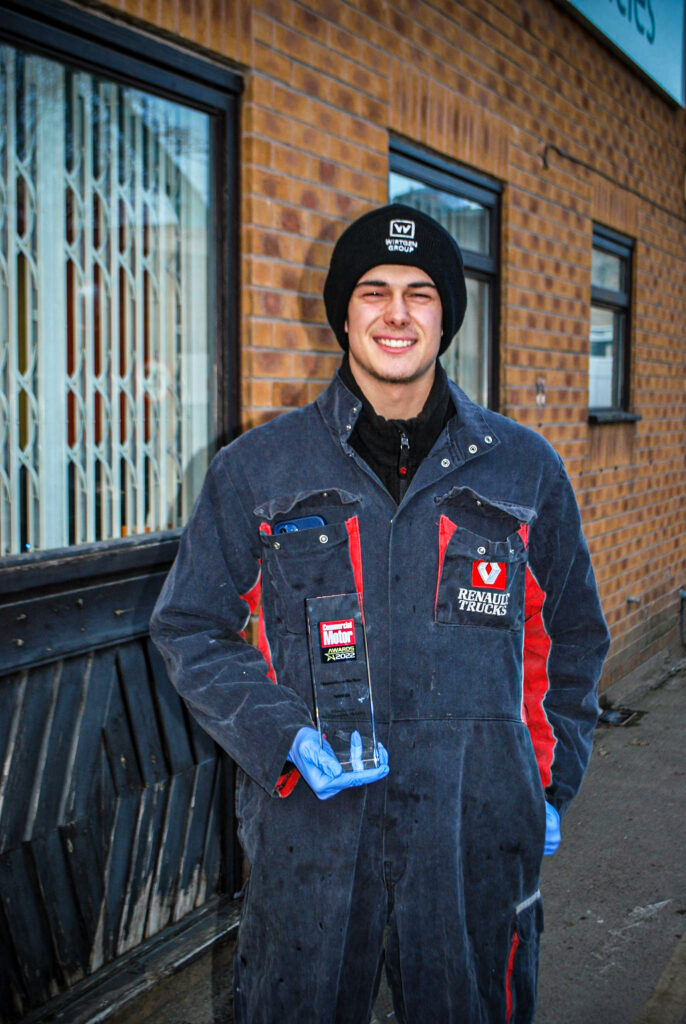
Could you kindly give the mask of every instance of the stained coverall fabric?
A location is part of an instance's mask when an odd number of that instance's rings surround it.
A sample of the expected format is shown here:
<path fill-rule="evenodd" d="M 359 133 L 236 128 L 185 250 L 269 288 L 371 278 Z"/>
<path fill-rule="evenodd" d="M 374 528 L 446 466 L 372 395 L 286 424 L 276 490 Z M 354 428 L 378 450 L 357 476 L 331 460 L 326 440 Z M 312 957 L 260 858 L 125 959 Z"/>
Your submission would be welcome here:
<path fill-rule="evenodd" d="M 349 443 L 361 403 L 337 376 L 316 402 L 245 434 L 215 456 L 155 611 L 151 628 L 175 685 L 198 720 L 239 765 L 236 802 L 240 840 L 251 868 L 235 961 L 235 1020 L 241 1024 L 366 1023 L 371 1012 L 387 923 L 386 962 L 398 1018 L 408 1024 L 523 1024 L 533 1019 L 542 911 L 537 887 L 545 833 L 545 794 L 562 816 L 579 787 L 588 761 L 597 714 L 596 685 L 609 642 L 572 488 L 557 453 L 539 435 L 470 401 L 452 382 L 449 386 L 456 411 L 415 475 L 399 506 Z M 302 781 L 283 787 L 283 766 L 297 729 L 313 724 L 313 703 L 303 599 L 362 588 L 378 736 L 389 751 L 390 776 L 321 803 Z M 529 579 L 540 594 L 538 680 L 528 693 L 524 670 L 525 598 Z M 281 520 L 321 514 L 326 526 L 275 537 L 272 527 Z M 262 605 L 261 651 L 241 637 L 260 588 Z M 352 538 L 360 531 L 361 579 Z"/>

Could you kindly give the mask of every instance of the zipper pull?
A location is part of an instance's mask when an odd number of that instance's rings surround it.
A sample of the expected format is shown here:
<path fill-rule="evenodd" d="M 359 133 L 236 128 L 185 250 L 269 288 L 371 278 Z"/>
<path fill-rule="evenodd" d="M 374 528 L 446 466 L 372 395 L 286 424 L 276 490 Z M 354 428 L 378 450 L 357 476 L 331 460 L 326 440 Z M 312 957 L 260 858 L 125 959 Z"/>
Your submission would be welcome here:
<path fill-rule="evenodd" d="M 400 449 L 398 467 L 399 476 L 406 477 L 408 472 L 408 465 L 410 449 L 409 440 L 405 433 L 401 433 L 400 438 Z"/>

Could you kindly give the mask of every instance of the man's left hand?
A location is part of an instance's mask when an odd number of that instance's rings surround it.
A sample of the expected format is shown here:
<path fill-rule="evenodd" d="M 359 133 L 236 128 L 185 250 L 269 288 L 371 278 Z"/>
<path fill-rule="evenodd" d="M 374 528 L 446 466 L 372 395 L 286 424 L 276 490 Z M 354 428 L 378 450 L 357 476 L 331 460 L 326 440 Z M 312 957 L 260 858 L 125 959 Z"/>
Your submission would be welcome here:
<path fill-rule="evenodd" d="M 561 841 L 560 816 L 555 808 L 546 801 L 546 829 L 544 849 L 544 856 L 548 856 L 552 855 L 556 852 Z"/>

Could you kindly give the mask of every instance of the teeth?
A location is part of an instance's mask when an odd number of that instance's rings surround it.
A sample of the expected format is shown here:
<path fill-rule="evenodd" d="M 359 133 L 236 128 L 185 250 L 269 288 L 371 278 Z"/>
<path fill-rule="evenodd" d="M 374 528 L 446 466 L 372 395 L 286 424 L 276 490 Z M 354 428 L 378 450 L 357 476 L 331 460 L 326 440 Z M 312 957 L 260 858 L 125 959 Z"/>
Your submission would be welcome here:
<path fill-rule="evenodd" d="M 377 338 L 376 341 L 384 346 L 399 349 L 409 347 L 414 344 L 415 339 L 403 339 L 381 338 Z"/>

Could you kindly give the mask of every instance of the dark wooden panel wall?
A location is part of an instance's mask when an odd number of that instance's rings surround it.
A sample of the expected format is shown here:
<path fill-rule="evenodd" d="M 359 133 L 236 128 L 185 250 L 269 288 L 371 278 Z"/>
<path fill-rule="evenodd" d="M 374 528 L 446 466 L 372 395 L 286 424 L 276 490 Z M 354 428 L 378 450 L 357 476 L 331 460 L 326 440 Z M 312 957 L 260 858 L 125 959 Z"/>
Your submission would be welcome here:
<path fill-rule="evenodd" d="M 118 579 L 84 580 L 63 585 L 47 582 L 43 565 L 39 590 L 7 595 L 0 603 L 0 619 L 17 625 L 15 612 L 35 618 L 70 607 L 74 614 L 63 616 L 61 630 L 50 630 L 50 643 L 71 655 L 46 661 L 37 626 L 33 643 L 16 646 L 4 627 L 0 639 L 6 668 L 11 655 L 18 663 L 0 681 L 0 1021 L 14 1022 L 200 906 L 224 886 L 233 890 L 233 791 L 231 763 L 191 718 L 168 680 L 163 662 L 144 631 L 163 573 L 151 565 L 135 587 L 130 572 Z M 132 635 L 116 612 L 123 596 L 131 597 L 142 635 Z M 98 600 L 84 600 L 95 586 Z M 111 636 L 110 622 L 117 624 L 118 636 Z M 30 665 L 29 649 L 39 664 Z"/>

